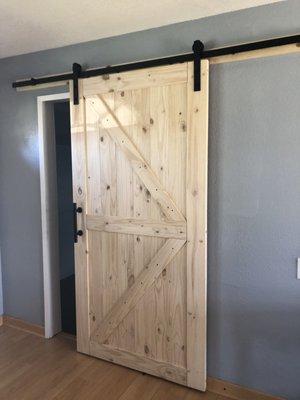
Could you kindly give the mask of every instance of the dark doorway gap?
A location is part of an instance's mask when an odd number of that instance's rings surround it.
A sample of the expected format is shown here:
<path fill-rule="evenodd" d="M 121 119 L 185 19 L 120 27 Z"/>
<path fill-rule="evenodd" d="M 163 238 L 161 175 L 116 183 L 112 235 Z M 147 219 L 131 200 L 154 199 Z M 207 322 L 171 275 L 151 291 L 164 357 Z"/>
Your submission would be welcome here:
<path fill-rule="evenodd" d="M 71 144 L 70 125 L 70 110 L 69 101 L 54 103 L 55 134 L 56 144 L 56 163 L 57 185 L 58 220 L 59 238 L 59 254 L 60 276 L 61 315 L 62 331 L 76 336 L 75 280 L 73 231 L 73 207 L 72 184 Z"/>

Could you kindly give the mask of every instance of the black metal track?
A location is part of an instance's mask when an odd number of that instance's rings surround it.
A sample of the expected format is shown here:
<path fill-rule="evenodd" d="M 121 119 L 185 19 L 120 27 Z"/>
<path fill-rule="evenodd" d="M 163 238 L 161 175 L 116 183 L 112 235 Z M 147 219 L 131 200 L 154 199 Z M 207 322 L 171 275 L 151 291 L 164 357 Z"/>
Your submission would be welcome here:
<path fill-rule="evenodd" d="M 33 78 L 26 80 L 17 81 L 12 84 L 13 88 L 17 88 L 48 83 L 77 79 L 116 73 L 140 69 L 153 67 L 193 61 L 195 56 L 193 53 L 179 55 L 143 61 L 119 65 L 103 67 L 84 71 L 76 71 L 76 77 L 74 77 L 74 73 L 67 73 L 51 76 L 37 78 Z M 289 36 L 238 45 L 202 51 L 201 59 L 202 59 L 251 51 L 268 48 L 291 44 L 300 44 L 300 34 L 298 35 Z"/>

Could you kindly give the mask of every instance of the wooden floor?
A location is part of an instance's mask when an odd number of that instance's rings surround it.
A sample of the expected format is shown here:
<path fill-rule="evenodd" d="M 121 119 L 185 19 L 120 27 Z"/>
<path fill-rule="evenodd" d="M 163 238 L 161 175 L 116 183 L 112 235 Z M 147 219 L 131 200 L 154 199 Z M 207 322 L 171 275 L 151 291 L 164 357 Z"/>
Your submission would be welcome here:
<path fill-rule="evenodd" d="M 208 392 L 204 394 L 169 382 L 100 360 L 80 354 L 75 351 L 75 341 L 62 335 L 49 340 L 3 325 L 0 329 L 0 400 L 76 400 L 80 399 L 89 400 L 201 400 L 226 400 L 225 397 Z"/>

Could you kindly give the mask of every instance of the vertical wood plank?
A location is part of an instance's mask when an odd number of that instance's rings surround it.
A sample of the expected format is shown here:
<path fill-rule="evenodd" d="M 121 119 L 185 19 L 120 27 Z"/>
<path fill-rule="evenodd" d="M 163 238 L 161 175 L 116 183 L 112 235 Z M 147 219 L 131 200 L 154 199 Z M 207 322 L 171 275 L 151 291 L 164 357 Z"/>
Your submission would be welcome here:
<path fill-rule="evenodd" d="M 169 104 L 168 87 L 164 86 L 154 87 L 149 89 L 150 125 L 150 163 L 152 168 L 166 190 L 165 186 L 167 179 L 168 170 L 166 162 L 168 155 L 169 115 Z M 153 287 L 144 299 L 144 303 L 148 315 L 146 323 L 148 325 L 145 337 L 145 343 L 149 350 L 149 356 L 153 358 L 162 360 L 167 359 L 167 349 L 169 337 L 168 332 L 169 317 L 166 313 L 166 304 L 168 300 L 166 297 L 166 289 L 164 283 L 168 266 L 156 281 Z M 150 238 L 149 243 L 149 250 L 154 256 L 165 243 L 165 239 L 155 238 Z M 152 198 L 151 202 L 150 217 L 158 220 L 162 220 L 166 218 L 164 214 L 156 206 Z"/>
<path fill-rule="evenodd" d="M 188 126 L 187 149 L 187 191 L 186 195 L 187 207 L 187 382 L 188 386 L 204 391 L 206 387 L 206 286 L 207 254 L 207 156 L 208 148 L 208 86 L 209 64 L 207 60 L 201 60 L 201 91 L 193 92 L 193 63 L 188 63 Z"/>
<path fill-rule="evenodd" d="M 96 286 L 92 288 L 98 296 L 102 296 L 102 318 L 106 315 L 120 296 L 120 279 L 122 280 L 119 272 L 118 261 L 118 234 L 114 233 L 101 233 L 102 254 L 100 259 L 93 262 L 93 268 L 100 268 L 102 275 L 102 285 L 101 290 Z M 100 165 L 101 171 L 101 190 L 102 208 L 104 215 L 108 215 L 117 216 L 117 171 L 116 167 L 117 151 L 115 144 L 100 123 L 100 157 L 101 161 Z M 115 98 L 114 93 L 106 93 L 103 97 L 113 111 L 115 107 Z M 108 340 L 108 344 L 117 345 L 119 341 L 119 335 L 117 329 Z M 105 115 L 107 111 L 103 109 Z"/>
<path fill-rule="evenodd" d="M 87 160 L 87 208 L 92 215 L 102 215 L 103 213 L 101 200 L 102 196 L 101 189 L 101 172 L 100 163 L 101 159 L 100 154 L 100 136 L 98 120 L 99 119 L 98 115 L 86 101 L 85 104 L 85 121 L 88 128 L 86 140 L 87 142 Z M 102 247 L 101 232 L 93 232 L 89 231 L 88 241 L 89 252 L 88 256 L 89 268 L 89 282 L 93 282 L 93 286 L 89 288 L 89 314 L 90 334 L 92 334 L 97 324 L 103 317 L 103 304 L 102 291 L 97 291 L 93 290 L 94 286 L 102 287 L 102 269 L 100 263 L 102 251 Z M 96 263 L 98 267 L 94 268 L 94 263 Z"/>
<path fill-rule="evenodd" d="M 186 148 L 187 144 L 186 139 L 187 134 L 186 130 L 187 122 L 187 85 L 178 83 L 167 87 L 168 103 L 168 108 L 167 112 L 168 120 L 168 125 L 166 145 L 164 153 L 164 167 L 165 171 L 164 184 L 167 191 L 171 194 L 175 201 L 177 206 L 185 217 L 186 211 L 186 196 L 185 192 L 186 184 Z M 170 263 L 162 277 L 162 281 L 165 295 L 164 300 L 165 318 L 168 322 L 167 326 L 166 335 L 167 339 L 163 345 L 166 350 L 166 354 L 163 359 L 170 360 L 172 364 L 178 365 L 186 367 L 186 261 L 186 246 L 184 246 L 177 255 Z"/>
<path fill-rule="evenodd" d="M 78 225 L 78 229 L 82 229 L 84 233 L 82 237 L 78 237 L 78 243 L 75 244 L 75 273 L 76 297 L 77 351 L 89 354 L 90 350 L 89 341 L 89 295 L 88 284 L 89 280 L 88 271 L 88 260 L 87 256 L 88 248 L 88 233 L 85 227 L 85 216 L 87 212 L 87 205 L 86 152 L 87 154 L 86 143 L 85 112 L 85 102 L 82 93 L 82 81 L 79 81 L 79 105 L 74 106 L 73 101 L 72 84 L 68 85 L 71 89 L 70 96 L 71 141 L 72 153 L 72 168 L 73 190 L 73 199 L 77 204 L 78 207 L 82 207 L 83 212 L 77 215 Z"/>
<path fill-rule="evenodd" d="M 151 138 L 151 165 L 167 192 L 171 194 L 179 210 L 185 215 L 186 146 L 186 84 L 175 84 L 171 86 L 156 87 L 150 89 L 150 100 L 151 122 L 150 128 Z M 186 366 L 186 345 L 185 341 L 186 331 L 186 261 L 185 248 L 181 250 L 165 269 L 162 275 L 158 278 L 151 294 L 152 306 L 155 310 L 153 323 L 154 329 L 149 330 L 154 348 L 153 356 L 162 360 L 167 360 L 177 365 Z M 156 252 L 162 244 L 151 238 L 152 251 Z M 158 219 L 163 217 L 155 207 L 152 211 L 152 217 Z M 144 301 L 150 301 L 149 293 Z"/>
<path fill-rule="evenodd" d="M 145 88 L 132 91 L 132 109 L 133 115 L 132 140 L 148 163 L 150 163 L 150 133 L 149 89 Z M 143 298 L 137 305 L 133 311 L 135 320 L 135 351 L 142 354 L 148 349 L 145 339 L 146 333 L 148 329 L 147 323 L 145 322 L 148 318 L 146 316 L 149 312 L 149 300 L 148 303 L 148 309 Z M 133 173 L 134 207 L 134 216 L 141 219 L 144 215 L 146 219 L 150 216 L 151 202 L 151 195 L 143 183 L 137 175 Z M 151 253 L 149 247 L 149 243 L 150 239 L 142 235 L 134 235 L 134 280 L 150 261 L 151 257 Z"/>
<path fill-rule="evenodd" d="M 150 131 L 149 127 L 150 123 L 149 106 L 149 93 L 148 89 L 140 89 L 132 92 L 132 112 L 133 114 L 132 139 L 145 159 L 150 162 Z M 151 197 L 148 191 L 143 183 L 137 175 L 133 173 L 133 179 L 134 217 L 139 218 L 145 217 L 146 218 L 150 217 Z M 134 238 L 135 277 L 140 273 L 144 265 L 150 261 L 151 256 L 147 250 L 147 238 L 141 235 L 136 235 Z"/>
<path fill-rule="evenodd" d="M 117 183 L 116 187 L 117 193 L 117 201 L 116 208 L 117 215 L 129 217 L 133 217 L 133 170 L 124 153 L 121 149 L 116 146 L 116 163 L 115 167 L 117 172 Z M 117 259 L 119 275 L 119 298 L 125 292 L 127 288 L 131 287 L 134 282 L 133 251 L 133 236 L 125 234 L 117 234 Z M 122 126 L 126 127 L 129 136 L 131 135 L 132 127 L 132 91 L 119 91 L 114 94 L 115 102 L 115 106 L 114 111 Z M 117 329 L 119 333 L 119 339 L 118 344 L 119 348 L 127 349 L 134 352 L 135 339 L 134 318 L 134 314 L 131 314 L 121 322 Z"/>

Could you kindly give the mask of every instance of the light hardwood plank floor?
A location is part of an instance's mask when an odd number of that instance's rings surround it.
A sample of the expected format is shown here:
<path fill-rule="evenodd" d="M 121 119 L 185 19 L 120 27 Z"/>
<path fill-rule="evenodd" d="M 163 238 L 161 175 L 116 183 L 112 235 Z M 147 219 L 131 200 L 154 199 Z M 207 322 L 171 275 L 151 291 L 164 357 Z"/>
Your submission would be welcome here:
<path fill-rule="evenodd" d="M 58 335 L 52 339 L 48 340 L 17 329 L 2 325 L 0 329 L 0 400 L 7 400 L 123 400 L 226 400 L 225 397 L 208 392 L 204 394 L 172 383 L 94 358 L 77 353 L 75 349 L 76 341 L 63 335 Z"/>

